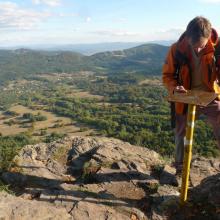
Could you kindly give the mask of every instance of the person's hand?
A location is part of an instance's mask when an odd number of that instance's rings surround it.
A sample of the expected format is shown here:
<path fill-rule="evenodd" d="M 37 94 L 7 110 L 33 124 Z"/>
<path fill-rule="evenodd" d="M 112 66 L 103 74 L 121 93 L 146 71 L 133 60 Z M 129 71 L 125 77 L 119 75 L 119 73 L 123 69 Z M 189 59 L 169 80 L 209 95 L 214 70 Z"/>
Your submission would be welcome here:
<path fill-rule="evenodd" d="M 187 90 L 182 86 L 176 86 L 174 89 L 174 93 L 187 93 Z"/>

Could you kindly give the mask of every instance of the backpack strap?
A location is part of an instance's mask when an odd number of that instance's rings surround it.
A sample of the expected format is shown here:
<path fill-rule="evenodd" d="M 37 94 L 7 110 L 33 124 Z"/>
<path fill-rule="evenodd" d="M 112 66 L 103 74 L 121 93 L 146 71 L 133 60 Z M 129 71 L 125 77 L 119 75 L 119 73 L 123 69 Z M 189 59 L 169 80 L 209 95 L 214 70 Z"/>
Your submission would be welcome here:
<path fill-rule="evenodd" d="M 182 85 L 183 83 L 182 84 L 182 79 L 180 75 L 180 72 L 181 66 L 186 65 L 190 64 L 189 63 L 189 59 L 186 56 L 186 55 L 182 53 L 177 49 L 175 53 L 174 60 L 175 58 L 175 69 L 174 78 L 177 82 L 178 85 Z"/>
<path fill-rule="evenodd" d="M 174 56 L 175 62 L 175 69 L 174 78 L 177 82 L 177 85 L 182 85 L 182 79 L 180 75 L 180 71 L 181 67 L 182 66 L 189 63 L 189 61 L 185 54 L 181 53 L 177 48 Z M 171 128 L 175 128 L 176 119 L 175 102 L 170 102 L 170 106 L 171 124 Z M 187 110 L 187 106 L 185 103 L 184 108 L 184 112 L 186 115 Z"/>
<path fill-rule="evenodd" d="M 215 46 L 214 59 L 215 57 L 215 64 L 218 69 L 220 68 L 220 39 L 219 37 L 218 42 Z"/>

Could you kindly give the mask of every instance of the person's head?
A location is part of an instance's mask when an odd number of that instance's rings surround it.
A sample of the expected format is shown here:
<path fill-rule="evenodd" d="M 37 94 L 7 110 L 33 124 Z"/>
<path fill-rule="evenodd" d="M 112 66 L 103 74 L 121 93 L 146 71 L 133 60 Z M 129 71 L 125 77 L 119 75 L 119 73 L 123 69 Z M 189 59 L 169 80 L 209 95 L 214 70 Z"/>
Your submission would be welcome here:
<path fill-rule="evenodd" d="M 187 26 L 185 34 L 188 39 L 189 42 L 196 51 L 198 52 L 203 49 L 206 45 L 211 35 L 212 29 L 211 24 L 209 20 L 201 16 L 197 16 L 199 17 L 196 17 L 192 20 L 191 20 Z"/>

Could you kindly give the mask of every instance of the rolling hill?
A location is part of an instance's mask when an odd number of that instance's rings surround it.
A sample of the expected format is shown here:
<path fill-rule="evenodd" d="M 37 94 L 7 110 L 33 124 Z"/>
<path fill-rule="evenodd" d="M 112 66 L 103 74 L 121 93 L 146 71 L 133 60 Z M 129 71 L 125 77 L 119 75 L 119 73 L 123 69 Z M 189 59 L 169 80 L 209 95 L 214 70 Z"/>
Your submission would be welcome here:
<path fill-rule="evenodd" d="M 108 52 L 100 53 L 90 56 L 90 60 L 91 59 L 94 66 L 102 67 L 106 69 L 108 73 L 129 72 L 142 72 L 149 75 L 156 75 L 160 74 L 162 65 L 169 47 L 153 44 L 146 44 L 139 46 L 133 48 L 119 51 Z"/>
<path fill-rule="evenodd" d="M 30 74 L 60 72 L 74 73 L 75 71 L 86 70 L 94 71 L 99 73 L 116 74 L 140 72 L 147 75 L 156 75 L 160 74 L 162 64 L 168 49 L 168 47 L 155 44 L 146 44 L 129 49 L 109 52 L 98 53 L 90 56 L 86 56 L 76 52 L 54 51 L 39 51 L 26 49 L 6 50 L 0 50 L 0 72 L 1 84 L 6 80 L 25 77 Z"/>

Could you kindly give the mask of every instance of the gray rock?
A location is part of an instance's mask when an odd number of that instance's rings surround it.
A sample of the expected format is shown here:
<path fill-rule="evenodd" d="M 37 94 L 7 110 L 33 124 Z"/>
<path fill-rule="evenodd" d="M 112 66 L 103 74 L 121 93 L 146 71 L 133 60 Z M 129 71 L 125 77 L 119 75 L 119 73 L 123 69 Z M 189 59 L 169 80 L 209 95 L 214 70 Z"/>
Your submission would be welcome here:
<path fill-rule="evenodd" d="M 3 193 L 0 193 L 0 219 L 4 219 L 7 220 L 11 219 L 28 220 L 32 219 L 33 220 L 37 220 L 41 219 L 48 220 L 52 219 L 57 220 L 63 219 L 64 220 L 68 220 L 75 219 L 62 207 L 57 207 L 49 203 L 40 202 L 36 201 L 31 201 L 27 200 Z"/>
<path fill-rule="evenodd" d="M 179 188 L 175 187 L 175 170 L 163 161 L 159 154 L 149 149 L 133 145 L 113 138 L 97 137 L 67 137 L 49 144 L 26 145 L 14 159 L 15 166 L 9 171 L 2 174 L 1 178 L 5 183 L 19 187 L 16 192 L 18 196 L 7 195 L 0 192 L 0 219 L 16 219 L 15 215 L 20 219 L 72 219 L 77 220 L 86 219 L 121 219 L 137 219 L 141 220 L 150 219 L 168 219 L 167 213 L 176 210 L 178 215 L 179 193 Z M 197 187 L 190 193 L 192 201 L 199 197 L 202 201 L 208 201 L 215 209 L 219 208 L 219 188 L 220 190 L 218 175 L 201 181 L 209 175 L 215 175 L 219 172 L 218 168 L 219 160 L 209 159 L 195 157 L 192 162 L 190 177 L 191 184 Z M 164 168 L 159 177 L 153 174 L 153 167 L 162 167 L 163 164 Z M 184 215 L 179 212 L 180 217 Z"/>
<path fill-rule="evenodd" d="M 176 173 L 175 169 L 167 165 L 166 165 L 163 170 L 160 176 L 160 184 L 166 184 L 170 185 L 177 186 L 179 185 L 177 179 L 176 175 L 175 177 L 175 171 Z"/>

